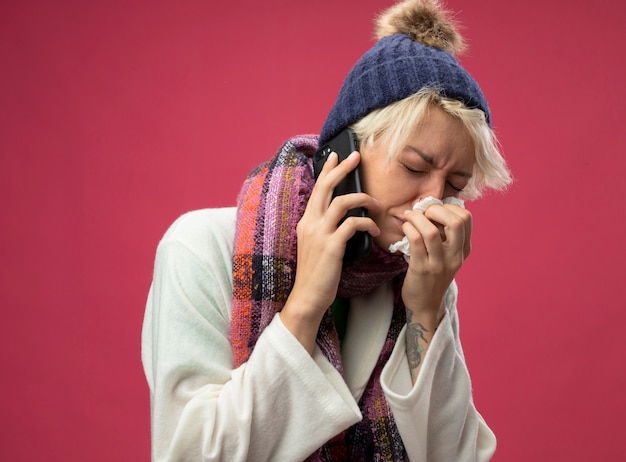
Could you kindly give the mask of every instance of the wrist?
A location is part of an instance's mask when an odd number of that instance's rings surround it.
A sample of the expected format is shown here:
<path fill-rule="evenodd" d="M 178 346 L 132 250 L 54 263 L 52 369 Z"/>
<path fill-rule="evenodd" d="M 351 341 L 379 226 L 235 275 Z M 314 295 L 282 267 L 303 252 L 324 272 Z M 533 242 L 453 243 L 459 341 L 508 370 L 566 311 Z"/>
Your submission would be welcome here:
<path fill-rule="evenodd" d="M 279 315 L 283 324 L 311 355 L 316 342 L 317 335 L 323 314 L 313 311 L 304 309 L 294 301 L 287 300 Z"/>
<path fill-rule="evenodd" d="M 406 310 L 407 324 L 415 323 L 419 323 L 428 328 L 432 332 L 437 328 L 445 313 L 445 299 L 443 298 L 438 304 L 434 303 L 423 305 L 406 306 Z"/>

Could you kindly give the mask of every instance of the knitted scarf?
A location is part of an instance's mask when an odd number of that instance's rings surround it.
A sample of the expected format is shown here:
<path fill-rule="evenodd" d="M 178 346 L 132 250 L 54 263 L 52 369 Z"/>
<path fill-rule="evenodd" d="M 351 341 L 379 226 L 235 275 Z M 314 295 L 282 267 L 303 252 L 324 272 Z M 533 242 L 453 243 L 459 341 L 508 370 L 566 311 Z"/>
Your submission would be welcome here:
<path fill-rule="evenodd" d="M 287 141 L 276 155 L 253 170 L 245 180 L 238 199 L 237 223 L 233 255 L 233 300 L 230 333 L 236 368 L 247 361 L 258 338 L 273 318 L 283 307 L 295 280 L 297 245 L 296 226 L 302 215 L 314 184 L 312 158 L 318 144 L 316 136 L 300 136 Z M 328 442 L 311 456 L 308 460 L 334 461 L 357 460 L 379 461 L 388 460 L 400 461 L 405 459 L 404 447 L 380 384 L 380 374 L 392 351 L 399 333 L 406 321 L 400 290 L 407 266 L 403 258 L 391 255 L 374 246 L 372 253 L 363 260 L 343 269 L 337 296 L 345 298 L 368 293 L 389 280 L 393 283 L 395 296 L 393 317 L 382 351 L 359 404 L 363 419 Z M 339 372 L 343 374 L 339 342 L 332 315 L 329 309 L 321 323 L 317 337 L 317 344 L 323 353 Z"/>

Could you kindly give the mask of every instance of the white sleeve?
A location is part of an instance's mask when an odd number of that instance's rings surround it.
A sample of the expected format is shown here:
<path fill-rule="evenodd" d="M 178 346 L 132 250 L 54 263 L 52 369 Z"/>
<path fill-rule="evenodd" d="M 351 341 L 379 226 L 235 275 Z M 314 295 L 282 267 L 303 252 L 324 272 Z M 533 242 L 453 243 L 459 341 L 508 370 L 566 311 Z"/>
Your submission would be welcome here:
<path fill-rule="evenodd" d="M 391 357 L 381 375 L 381 382 L 409 457 L 414 462 L 464 461 L 481 462 L 490 460 L 496 448 L 496 438 L 473 405 L 470 377 L 464 359 L 458 334 L 458 316 L 456 310 L 456 284 L 447 293 L 446 313 L 433 337 L 415 384 L 412 385 L 406 354 L 405 337 L 406 326 L 401 332 Z"/>
<path fill-rule="evenodd" d="M 338 433 L 361 419 L 359 409 L 343 379 L 318 350 L 310 356 L 276 316 L 260 337 L 248 362 L 233 370 L 233 357 L 229 337 L 230 312 L 232 293 L 231 263 L 232 231 L 223 227 L 233 225 L 218 211 L 203 211 L 202 217 L 195 212 L 178 220 L 163 238 L 158 248 L 153 282 L 148 299 L 142 337 L 142 359 L 151 394 L 152 458 L 156 461 L 226 460 L 231 461 L 302 460 Z"/>

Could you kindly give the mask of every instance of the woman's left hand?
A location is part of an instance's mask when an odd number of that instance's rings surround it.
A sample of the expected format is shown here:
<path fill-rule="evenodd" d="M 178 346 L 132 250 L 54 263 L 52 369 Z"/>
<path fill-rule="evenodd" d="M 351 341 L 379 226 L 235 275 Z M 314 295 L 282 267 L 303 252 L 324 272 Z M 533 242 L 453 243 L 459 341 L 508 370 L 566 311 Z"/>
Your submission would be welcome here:
<path fill-rule="evenodd" d="M 410 243 L 410 262 L 402 290 L 403 302 L 412 313 L 430 321 L 431 328 L 434 321 L 437 325 L 444 314 L 443 299 L 446 291 L 471 250 L 472 215 L 469 211 L 456 205 L 446 204 L 430 206 L 425 212 L 413 211 L 407 214 L 403 229 Z"/>
<path fill-rule="evenodd" d="M 406 307 L 407 320 L 406 343 L 406 351 L 410 373 L 414 384 L 436 329 L 445 313 L 444 295 L 471 249 L 471 240 L 472 218 L 470 212 L 456 205 L 431 205 L 425 212 L 412 211 L 407 214 L 407 220 L 403 225 L 403 230 L 410 243 L 410 261 L 402 289 L 402 297 Z"/>

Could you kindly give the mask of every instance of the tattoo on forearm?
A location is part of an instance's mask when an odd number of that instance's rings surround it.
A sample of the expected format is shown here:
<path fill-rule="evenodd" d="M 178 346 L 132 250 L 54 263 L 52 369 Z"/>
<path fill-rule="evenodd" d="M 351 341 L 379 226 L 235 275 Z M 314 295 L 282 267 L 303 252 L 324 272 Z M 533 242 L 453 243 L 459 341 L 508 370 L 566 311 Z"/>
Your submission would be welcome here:
<path fill-rule="evenodd" d="M 406 338 L 407 344 L 407 357 L 412 376 L 414 375 L 414 371 L 419 367 L 422 362 L 425 346 L 428 342 L 424 335 L 425 333 L 429 332 L 420 322 L 411 322 L 413 314 L 411 310 L 407 309 L 407 334 Z"/>

